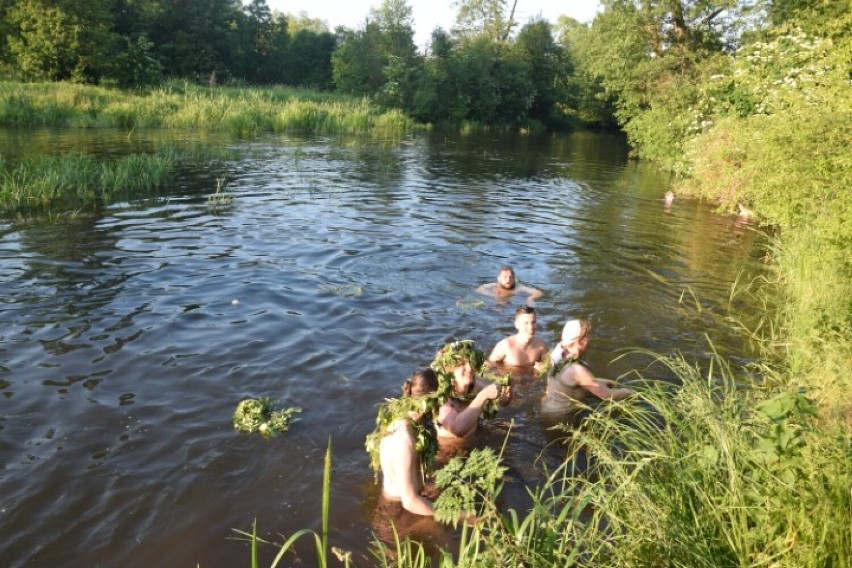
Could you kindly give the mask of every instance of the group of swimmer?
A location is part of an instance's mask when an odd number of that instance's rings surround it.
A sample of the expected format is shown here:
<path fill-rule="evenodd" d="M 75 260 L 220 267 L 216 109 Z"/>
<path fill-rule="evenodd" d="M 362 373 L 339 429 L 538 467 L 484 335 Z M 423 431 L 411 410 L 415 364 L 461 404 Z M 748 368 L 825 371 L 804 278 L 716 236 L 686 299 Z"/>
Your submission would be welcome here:
<path fill-rule="evenodd" d="M 543 294 L 540 290 L 516 283 L 512 266 L 502 266 L 495 282 L 480 286 L 476 291 L 503 300 L 517 293 L 527 294 L 526 304 L 517 309 L 514 318 L 516 333 L 499 341 L 486 359 L 470 340 L 447 343 L 440 349 L 429 367 L 416 370 L 402 386 L 404 411 L 377 429 L 379 466 L 382 476 L 383 498 L 400 502 L 404 509 L 418 515 L 433 516 L 433 504 L 421 494 L 424 484 L 421 474 L 421 461 L 433 458 L 424 449 L 424 440 L 433 435 L 439 447 L 464 441 L 476 431 L 481 416 L 490 408 L 508 405 L 512 399 L 512 386 L 485 381 L 476 374 L 481 369 L 498 369 L 503 366 L 532 369 L 547 376 L 547 385 L 541 407 L 542 413 L 557 416 L 571 409 L 591 395 L 604 400 L 619 400 L 632 396 L 635 391 L 594 376 L 579 358 L 589 345 L 590 323 L 581 319 L 571 319 L 564 325 L 559 343 L 550 351 L 542 338 L 536 336 L 536 311 L 532 304 Z"/>

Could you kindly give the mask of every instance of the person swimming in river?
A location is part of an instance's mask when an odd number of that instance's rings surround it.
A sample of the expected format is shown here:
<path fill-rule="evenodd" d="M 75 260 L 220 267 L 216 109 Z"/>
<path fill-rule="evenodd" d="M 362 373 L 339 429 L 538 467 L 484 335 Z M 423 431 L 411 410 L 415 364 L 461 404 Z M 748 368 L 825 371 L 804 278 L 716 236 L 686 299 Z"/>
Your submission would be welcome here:
<path fill-rule="evenodd" d="M 484 295 L 492 296 L 497 300 L 503 302 L 517 293 L 527 294 L 526 304 L 530 306 L 534 305 L 535 301 L 543 295 L 542 291 L 532 287 L 517 283 L 514 268 L 508 265 L 504 265 L 500 269 L 497 275 L 496 282 L 492 282 L 481 285 L 476 289 L 476 292 Z"/>
<path fill-rule="evenodd" d="M 484 354 L 476 348 L 472 339 L 449 343 L 441 348 L 431 366 L 438 374 L 441 382 L 440 397 L 443 401 L 438 411 L 436 424 L 439 444 L 449 441 L 467 440 L 476 430 L 481 416 L 489 416 L 496 411 L 496 406 L 507 406 L 511 400 L 512 392 L 508 376 L 494 377 L 498 380 L 489 384 L 477 377 L 485 362 Z"/>
<path fill-rule="evenodd" d="M 544 340 L 536 336 L 537 328 L 537 314 L 533 307 L 525 305 L 517 309 L 514 318 L 514 323 L 517 333 L 505 338 L 496 344 L 488 358 L 488 364 L 493 367 L 499 364 L 503 364 L 515 367 L 532 367 L 536 371 L 540 371 L 544 365 L 544 361 L 547 355 L 547 346 Z"/>
<path fill-rule="evenodd" d="M 432 420 L 438 405 L 436 393 L 439 386 L 438 375 L 430 367 L 416 370 L 402 386 L 403 397 L 399 399 L 389 399 L 380 407 L 374 431 L 366 437 L 366 447 L 371 456 L 371 466 L 382 474 L 382 497 L 390 501 L 399 502 L 405 510 L 418 515 L 430 516 L 434 514 L 431 502 L 421 495 L 425 483 L 421 468 L 429 468 L 437 450 L 436 434 Z"/>
<path fill-rule="evenodd" d="M 617 387 L 613 381 L 594 377 L 580 357 L 588 346 L 591 326 L 586 320 L 574 319 L 567 322 L 563 329 L 560 342 L 551 352 L 550 357 L 552 366 L 547 381 L 546 391 L 542 400 L 541 409 L 543 415 L 559 414 L 576 408 L 591 395 L 604 400 L 621 400 L 636 394 L 631 388 Z"/>

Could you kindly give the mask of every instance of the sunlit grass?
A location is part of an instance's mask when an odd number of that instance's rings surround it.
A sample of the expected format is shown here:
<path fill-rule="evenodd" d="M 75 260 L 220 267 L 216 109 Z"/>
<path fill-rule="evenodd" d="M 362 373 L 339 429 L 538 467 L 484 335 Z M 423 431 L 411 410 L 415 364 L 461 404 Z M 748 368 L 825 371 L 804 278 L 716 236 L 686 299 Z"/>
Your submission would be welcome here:
<path fill-rule="evenodd" d="M 260 88 L 204 87 L 183 83 L 173 83 L 149 92 L 131 92 L 65 83 L 44 83 L 24 84 L 0 81 L 0 126 L 29 127 L 108 127 L 129 129 L 134 128 L 171 128 L 225 132 L 240 137 L 252 137 L 266 133 L 354 134 L 364 135 L 397 136 L 423 128 L 398 110 L 385 110 L 364 99 L 284 87 Z"/>

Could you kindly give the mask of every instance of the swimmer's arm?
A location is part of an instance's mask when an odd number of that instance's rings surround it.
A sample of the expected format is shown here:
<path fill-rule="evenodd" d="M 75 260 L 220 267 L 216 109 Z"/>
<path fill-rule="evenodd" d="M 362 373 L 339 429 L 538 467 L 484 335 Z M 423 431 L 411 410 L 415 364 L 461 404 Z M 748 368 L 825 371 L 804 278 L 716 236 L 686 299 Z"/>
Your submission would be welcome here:
<path fill-rule="evenodd" d="M 530 286 L 522 285 L 517 286 L 518 291 L 528 294 L 527 298 L 526 303 L 531 306 L 533 305 L 535 301 L 543 296 L 543 292 L 536 288 Z"/>
<path fill-rule="evenodd" d="M 492 282 L 491 283 L 487 283 L 480 286 L 476 288 L 475 292 L 485 295 L 492 295 L 496 287 L 496 283 Z"/>
<path fill-rule="evenodd" d="M 415 458 L 416 452 L 413 441 L 407 436 L 403 443 L 395 444 L 395 467 L 399 475 L 396 476 L 400 483 L 399 491 L 402 505 L 404 509 L 418 515 L 429 516 L 434 516 L 432 504 L 418 493 L 419 482 L 416 477 L 419 473 L 419 468 Z"/>
<path fill-rule="evenodd" d="M 464 437 L 471 433 L 477 426 L 479 417 L 483 409 L 486 402 L 499 396 L 499 388 L 494 384 L 490 384 L 478 392 L 476 396 L 466 408 L 460 412 L 447 414 L 441 421 L 441 427 L 447 430 L 457 437 Z M 439 419 L 442 418 L 439 414 Z"/>
<path fill-rule="evenodd" d="M 634 394 L 633 390 L 625 388 L 613 388 L 614 384 L 610 381 L 595 378 L 593 374 L 582 365 L 574 364 L 574 379 L 575 383 L 599 398 L 606 400 L 622 400 Z"/>
<path fill-rule="evenodd" d="M 491 364 L 499 363 L 504 361 L 506 357 L 507 344 L 507 340 L 504 339 L 496 344 L 488 358 L 488 363 Z"/>

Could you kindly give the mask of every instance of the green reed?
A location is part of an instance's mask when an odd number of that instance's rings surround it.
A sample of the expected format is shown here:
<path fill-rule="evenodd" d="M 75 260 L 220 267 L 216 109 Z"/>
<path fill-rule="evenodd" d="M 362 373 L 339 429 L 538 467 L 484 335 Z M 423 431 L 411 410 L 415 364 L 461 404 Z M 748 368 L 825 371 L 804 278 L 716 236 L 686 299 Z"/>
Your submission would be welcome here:
<path fill-rule="evenodd" d="M 497 511 L 498 483 L 493 493 L 479 496 L 487 503 L 473 526 L 463 525 L 458 551 L 442 551 L 436 559 L 426 556 L 421 545 L 396 537 L 395 555 L 378 545 L 374 553 L 378 566 L 422 568 L 436 564 L 443 568 L 478 566 L 583 567 L 772 567 L 779 566 L 848 568 L 852 562 L 852 437 L 845 428 L 827 427 L 819 418 L 818 407 L 804 389 L 748 386 L 740 371 L 717 355 L 702 369 L 679 356 L 664 357 L 643 351 L 657 365 L 663 365 L 680 378 L 679 385 L 640 379 L 633 384 L 641 394 L 629 400 L 596 406 L 578 427 L 566 428 L 566 459 L 538 488 L 528 488 L 533 501 L 529 511 Z M 285 542 L 284 551 L 300 536 L 311 531 L 301 531 Z M 588 468 L 578 472 L 574 464 L 586 461 Z"/>
<path fill-rule="evenodd" d="M 689 364 L 681 357 L 657 358 L 683 381 L 680 387 L 647 384 L 639 400 L 613 406 L 612 411 L 596 412 L 571 437 L 568 447 L 574 452 L 587 451 L 592 468 L 589 476 L 561 478 L 573 502 L 591 514 L 589 520 L 571 525 L 567 535 L 581 549 L 587 566 L 764 566 L 851 566 L 852 554 L 852 499 L 849 489 L 852 478 L 852 439 L 844 430 L 821 427 L 815 403 L 799 389 L 742 388 L 743 378 L 727 363 L 717 356 L 706 371 Z"/>
<path fill-rule="evenodd" d="M 58 127 L 173 128 L 225 132 L 240 137 L 252 137 L 264 133 L 292 133 L 397 135 L 423 128 L 398 110 L 386 110 L 363 99 L 283 87 L 261 88 L 207 87 L 174 83 L 149 92 L 112 90 L 100 87 L 60 83 L 40 83 L 28 84 L 0 81 L 0 126 L 29 127 L 43 126 Z"/>
<path fill-rule="evenodd" d="M 132 155 L 109 161 L 103 161 L 82 155 L 63 155 L 59 156 L 45 156 L 33 159 L 25 159 L 13 167 L 0 169 L 0 211 L 6 214 L 36 212 L 82 208 L 90 208 L 149 194 L 153 190 L 163 187 L 170 178 L 174 163 L 168 156 L 148 155 Z"/>
<path fill-rule="evenodd" d="M 325 456 L 324 463 L 322 506 L 322 525 L 320 533 L 307 529 L 299 530 L 288 538 L 280 546 L 277 554 L 270 565 L 270 568 L 276 568 L 287 553 L 291 551 L 298 540 L 304 536 L 313 536 L 317 557 L 317 567 L 326 568 L 329 564 L 329 545 L 328 541 L 329 523 L 331 472 L 331 439 L 329 439 Z M 247 538 L 250 544 L 252 568 L 258 568 L 258 548 L 260 544 L 272 544 L 257 536 L 256 524 L 253 524 L 251 533 L 235 529 L 235 532 Z M 333 551 L 346 567 L 350 566 L 351 560 L 351 554 L 334 549 Z"/>

